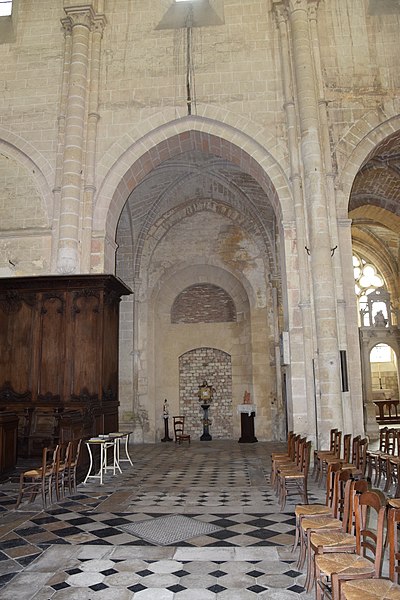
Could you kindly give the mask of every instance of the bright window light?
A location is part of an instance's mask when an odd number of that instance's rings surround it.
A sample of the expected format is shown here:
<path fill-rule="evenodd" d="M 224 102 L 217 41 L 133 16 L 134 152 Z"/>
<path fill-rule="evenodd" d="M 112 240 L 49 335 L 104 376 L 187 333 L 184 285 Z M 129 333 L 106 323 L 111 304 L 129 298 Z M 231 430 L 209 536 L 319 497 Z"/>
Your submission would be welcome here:
<path fill-rule="evenodd" d="M 383 344 L 378 344 L 371 350 L 370 357 L 370 362 L 392 362 L 393 358 L 392 357 L 393 352 L 390 346 Z"/>
<path fill-rule="evenodd" d="M 0 17 L 3 16 L 10 16 L 12 13 L 12 0 L 0 0 Z"/>

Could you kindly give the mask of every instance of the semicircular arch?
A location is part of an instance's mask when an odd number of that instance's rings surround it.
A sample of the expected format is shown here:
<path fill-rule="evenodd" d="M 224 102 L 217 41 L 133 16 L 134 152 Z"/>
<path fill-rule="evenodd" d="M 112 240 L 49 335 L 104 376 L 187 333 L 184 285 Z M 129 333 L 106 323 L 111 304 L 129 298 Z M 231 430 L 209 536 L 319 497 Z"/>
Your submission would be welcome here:
<path fill-rule="evenodd" d="M 49 222 L 53 214 L 53 196 L 48 181 L 52 173 L 50 165 L 36 149 L 22 138 L 0 127 L 0 150 L 3 154 L 12 158 L 23 166 L 34 182 L 44 202 Z"/>
<path fill-rule="evenodd" d="M 159 298 L 162 297 L 162 304 L 170 310 L 177 295 L 183 290 L 197 282 L 209 283 L 220 287 L 231 297 L 235 305 L 237 315 L 240 319 L 249 316 L 250 307 L 255 301 L 255 297 L 253 291 L 249 282 L 240 280 L 226 269 L 216 265 L 208 264 L 191 264 L 189 265 L 180 264 L 178 268 L 166 271 L 151 295 L 150 302 L 153 307 L 157 304 Z"/>

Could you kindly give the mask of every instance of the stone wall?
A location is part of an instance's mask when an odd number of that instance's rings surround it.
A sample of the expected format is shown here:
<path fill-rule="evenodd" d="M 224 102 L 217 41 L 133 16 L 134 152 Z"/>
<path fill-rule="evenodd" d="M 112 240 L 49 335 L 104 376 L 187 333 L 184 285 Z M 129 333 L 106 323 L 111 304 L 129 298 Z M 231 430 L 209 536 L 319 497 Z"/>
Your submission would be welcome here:
<path fill-rule="evenodd" d="M 183 28 L 157 28 L 173 1 L 91 0 L 16 0 L 11 22 L 1 21 L 0 62 L 0 276 L 69 272 L 117 272 L 136 292 L 122 307 L 120 344 L 121 418 L 128 425 L 136 421 L 141 440 L 154 441 L 161 426 L 160 407 L 166 394 L 178 410 L 179 357 L 199 347 L 219 348 L 231 356 L 233 408 L 248 387 L 257 401 L 260 439 L 272 439 L 284 419 L 278 391 L 282 388 L 276 350 L 281 330 L 290 333 L 291 364 L 286 367 L 290 425 L 303 432 L 314 419 L 316 389 L 323 428 L 328 431 L 333 422 L 354 431 L 363 423 L 358 339 L 351 262 L 351 234 L 347 208 L 355 175 L 376 145 L 398 130 L 400 74 L 398 56 L 399 6 L 390 0 L 323 0 L 319 2 L 279 0 L 224 0 L 222 24 L 193 28 L 192 64 L 196 87 L 190 116 L 186 99 L 186 42 Z M 238 320 L 213 323 L 170 323 L 170 311 L 175 296 L 192 285 L 219 285 L 235 302 Z M 338 347 L 347 349 L 352 398 L 341 396 L 338 374 Z M 393 176 L 391 211 L 397 212 L 397 176 Z M 362 204 L 381 190 L 375 185 L 360 195 Z M 234 436 L 239 426 L 233 409 Z M 157 170 L 156 181 L 148 176 Z"/>
<path fill-rule="evenodd" d="M 234 304 L 229 295 L 221 288 L 217 286 L 206 284 L 197 284 L 183 290 L 179 295 L 174 302 L 171 313 L 171 323 L 225 322 L 236 321 L 236 312 Z"/>
<path fill-rule="evenodd" d="M 187 432 L 192 434 L 194 438 L 199 438 L 203 431 L 202 421 L 203 413 L 198 397 L 198 387 L 205 381 L 214 388 L 214 395 L 210 403 L 209 418 L 211 422 L 210 433 L 214 439 L 232 439 L 233 433 L 232 372 L 231 357 L 226 353 L 213 348 L 197 348 L 181 356 L 179 360 L 179 403 L 180 413 L 185 416 Z"/>

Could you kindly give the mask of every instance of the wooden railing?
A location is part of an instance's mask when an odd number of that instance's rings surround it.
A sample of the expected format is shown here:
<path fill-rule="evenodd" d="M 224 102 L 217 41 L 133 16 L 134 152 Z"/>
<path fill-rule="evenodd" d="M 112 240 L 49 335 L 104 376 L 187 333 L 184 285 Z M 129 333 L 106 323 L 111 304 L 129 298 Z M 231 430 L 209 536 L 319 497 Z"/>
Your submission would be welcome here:
<path fill-rule="evenodd" d="M 399 399 L 386 399 L 382 400 L 377 400 L 373 402 L 377 406 L 379 413 L 376 417 L 379 424 L 385 424 L 389 423 L 393 424 L 400 423 L 400 418 L 398 410 L 399 404 Z"/>

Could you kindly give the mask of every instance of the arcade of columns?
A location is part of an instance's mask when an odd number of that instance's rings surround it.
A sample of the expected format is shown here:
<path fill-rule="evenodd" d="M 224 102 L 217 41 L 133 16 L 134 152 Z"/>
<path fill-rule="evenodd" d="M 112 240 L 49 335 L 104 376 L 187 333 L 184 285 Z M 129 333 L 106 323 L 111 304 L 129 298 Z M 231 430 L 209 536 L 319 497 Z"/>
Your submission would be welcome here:
<path fill-rule="evenodd" d="M 288 403 L 288 427 L 312 436 L 310 428 L 314 431 L 317 444 L 325 445 L 332 426 L 355 434 L 363 433 L 364 427 L 357 319 L 352 270 L 351 222 L 347 216 L 342 189 L 335 189 L 335 169 L 332 163 L 327 104 L 325 99 L 318 32 L 319 0 L 271 0 L 280 44 L 280 63 L 289 161 L 288 186 L 293 208 L 282 211 L 278 228 L 283 250 L 283 316 L 280 327 L 290 335 L 290 365 L 285 367 Z M 102 0 L 94 0 L 83 3 L 64 0 L 65 17 L 62 22 L 65 37 L 54 202 L 52 272 L 65 275 L 83 273 L 110 273 L 115 271 L 116 229 L 122 204 L 120 197 L 108 206 L 93 210 L 101 192 L 96 177 L 99 105 L 102 36 L 107 24 L 107 8 Z M 351 391 L 341 391 L 340 351 L 346 351 Z M 174 125 L 174 133 L 197 127 L 199 119 L 183 118 Z M 138 366 L 125 352 L 120 357 L 122 370 Z M 121 399 L 122 406 L 137 408 L 136 397 Z M 141 281 L 132 279 L 136 304 Z M 277 383 L 281 381 L 282 370 L 277 359 L 276 370 Z M 114 176 L 106 185 L 116 188 L 119 183 Z M 132 319 L 136 318 L 134 304 L 129 300 Z M 125 200 L 131 191 L 127 182 Z M 275 392 L 282 403 L 282 391 Z M 141 150 L 144 156 L 148 147 Z"/>

